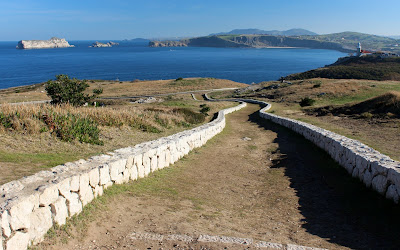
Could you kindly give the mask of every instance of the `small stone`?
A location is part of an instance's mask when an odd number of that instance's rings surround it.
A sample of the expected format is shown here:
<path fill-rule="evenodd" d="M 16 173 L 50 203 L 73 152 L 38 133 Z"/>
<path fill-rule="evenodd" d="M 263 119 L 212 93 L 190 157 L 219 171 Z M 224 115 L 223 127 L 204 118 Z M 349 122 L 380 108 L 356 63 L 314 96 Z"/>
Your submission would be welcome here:
<path fill-rule="evenodd" d="M 29 235 L 28 233 L 16 232 L 15 235 L 8 240 L 6 245 L 7 249 L 13 250 L 14 249 L 18 250 L 21 249 L 27 249 L 29 242 Z"/>
<path fill-rule="evenodd" d="M 68 216 L 68 209 L 66 203 L 66 199 L 63 197 L 59 197 L 57 201 L 52 204 L 51 205 L 51 210 L 54 222 L 58 224 L 59 225 L 63 225 L 66 223 L 66 219 Z"/>
<path fill-rule="evenodd" d="M 52 214 L 50 210 L 50 207 L 41 207 L 39 208 L 34 210 L 30 216 L 31 226 L 28 231 L 29 233 L 29 237 L 30 241 L 33 241 L 33 243 L 37 243 L 41 241 L 46 233 L 51 228 L 53 224 L 52 219 Z"/>

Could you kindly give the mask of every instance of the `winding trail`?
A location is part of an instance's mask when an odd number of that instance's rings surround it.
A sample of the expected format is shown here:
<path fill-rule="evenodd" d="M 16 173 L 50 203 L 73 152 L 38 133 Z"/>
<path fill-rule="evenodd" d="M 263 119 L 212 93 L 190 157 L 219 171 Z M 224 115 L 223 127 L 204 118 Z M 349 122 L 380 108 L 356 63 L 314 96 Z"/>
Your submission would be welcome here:
<path fill-rule="evenodd" d="M 338 249 L 355 248 L 400 248 L 399 207 L 379 196 L 348 176 L 347 172 L 331 160 L 328 155 L 298 135 L 286 129 L 259 118 L 257 113 L 259 105 L 249 104 L 246 108 L 227 116 L 227 125 L 224 131 L 213 139 L 205 146 L 196 150 L 174 165 L 135 183 L 122 194 L 109 198 L 109 210 L 96 212 L 97 219 L 90 224 L 86 235 L 82 239 L 76 238 L 70 239 L 67 245 L 62 244 L 51 246 L 48 240 L 41 244 L 42 248 L 57 249 L 247 249 L 254 249 L 262 245 L 243 244 L 243 239 L 249 239 L 253 242 L 272 242 L 277 244 L 267 246 L 271 248 L 293 249 L 297 246 L 286 245 L 291 244 L 320 248 Z M 197 240 L 206 237 L 229 236 L 221 239 L 231 239 L 213 242 Z"/>

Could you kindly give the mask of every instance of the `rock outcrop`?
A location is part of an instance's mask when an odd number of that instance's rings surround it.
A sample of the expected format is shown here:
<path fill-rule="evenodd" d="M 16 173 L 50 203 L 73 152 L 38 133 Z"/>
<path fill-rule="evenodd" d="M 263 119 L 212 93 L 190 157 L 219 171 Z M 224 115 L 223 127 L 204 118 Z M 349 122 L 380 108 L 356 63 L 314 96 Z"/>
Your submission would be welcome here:
<path fill-rule="evenodd" d="M 107 43 L 102 43 L 97 41 L 90 46 L 88 47 L 110 47 L 119 45 L 119 43 L 116 43 L 111 41 Z"/>
<path fill-rule="evenodd" d="M 53 48 L 60 48 L 75 47 L 74 45 L 70 45 L 64 38 L 60 38 L 54 37 L 49 40 L 22 40 L 18 42 L 17 49 L 34 49 Z"/>
<path fill-rule="evenodd" d="M 149 43 L 149 47 L 186 47 L 188 46 L 187 43 L 180 41 L 150 41 Z"/>

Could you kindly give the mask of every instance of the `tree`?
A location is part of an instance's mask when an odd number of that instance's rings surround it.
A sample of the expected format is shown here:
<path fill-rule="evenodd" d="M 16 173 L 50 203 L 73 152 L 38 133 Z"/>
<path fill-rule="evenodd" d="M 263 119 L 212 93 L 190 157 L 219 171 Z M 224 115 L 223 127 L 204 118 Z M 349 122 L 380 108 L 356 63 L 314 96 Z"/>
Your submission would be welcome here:
<path fill-rule="evenodd" d="M 75 106 L 80 106 L 90 101 L 95 98 L 103 92 L 101 88 L 93 90 L 93 95 L 85 94 L 84 92 L 90 85 L 84 80 L 79 80 L 75 78 L 71 79 L 68 75 L 61 74 L 56 76 L 56 80 L 49 80 L 47 83 L 45 88 L 48 96 L 52 98 L 51 104 L 60 104 L 67 103 L 71 104 Z"/>

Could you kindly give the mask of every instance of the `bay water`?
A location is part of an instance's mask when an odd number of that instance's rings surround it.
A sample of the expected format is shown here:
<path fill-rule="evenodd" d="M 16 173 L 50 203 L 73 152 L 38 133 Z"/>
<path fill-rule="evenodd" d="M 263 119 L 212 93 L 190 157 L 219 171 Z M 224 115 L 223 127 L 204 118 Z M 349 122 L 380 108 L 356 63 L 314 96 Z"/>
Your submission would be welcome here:
<path fill-rule="evenodd" d="M 128 81 L 137 79 L 144 80 L 173 79 L 181 77 L 211 77 L 231 80 L 248 84 L 278 79 L 282 76 L 317 68 L 334 62 L 345 54 L 341 52 L 330 50 L 295 48 L 220 48 L 198 47 L 156 48 L 147 47 L 145 43 L 136 44 L 127 42 L 121 42 L 120 46 L 104 48 L 92 48 L 88 46 L 94 41 L 69 41 L 77 47 L 71 48 L 37 49 L 25 50 L 16 49 L 17 41 L 12 42 L 0 42 L 0 89 L 38 83 L 53 79 L 59 74 L 64 74 L 80 79 L 96 79 Z"/>

